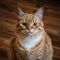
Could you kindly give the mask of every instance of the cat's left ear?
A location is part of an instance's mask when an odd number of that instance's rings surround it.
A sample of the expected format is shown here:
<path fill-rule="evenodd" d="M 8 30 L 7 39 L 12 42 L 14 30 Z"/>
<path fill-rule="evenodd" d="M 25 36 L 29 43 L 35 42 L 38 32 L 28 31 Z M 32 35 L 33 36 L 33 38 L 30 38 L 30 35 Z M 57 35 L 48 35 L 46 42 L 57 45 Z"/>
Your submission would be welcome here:
<path fill-rule="evenodd" d="M 44 10 L 43 7 L 39 8 L 38 11 L 34 14 L 40 19 L 42 19 L 43 14 Z"/>
<path fill-rule="evenodd" d="M 18 17 L 18 18 L 22 18 L 22 17 L 24 14 L 24 12 L 19 8 L 17 9 Z"/>

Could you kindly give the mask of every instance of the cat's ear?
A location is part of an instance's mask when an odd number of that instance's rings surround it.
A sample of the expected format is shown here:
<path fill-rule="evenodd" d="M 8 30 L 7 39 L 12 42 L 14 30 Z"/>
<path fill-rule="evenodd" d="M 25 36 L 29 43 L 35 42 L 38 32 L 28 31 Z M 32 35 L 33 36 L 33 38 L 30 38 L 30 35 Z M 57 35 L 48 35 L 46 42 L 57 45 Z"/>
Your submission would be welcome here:
<path fill-rule="evenodd" d="M 24 14 L 24 12 L 19 8 L 17 9 L 18 17 L 18 18 L 22 18 L 22 17 Z"/>
<path fill-rule="evenodd" d="M 40 19 L 42 19 L 43 14 L 44 10 L 43 7 L 39 8 L 38 11 L 34 14 Z"/>

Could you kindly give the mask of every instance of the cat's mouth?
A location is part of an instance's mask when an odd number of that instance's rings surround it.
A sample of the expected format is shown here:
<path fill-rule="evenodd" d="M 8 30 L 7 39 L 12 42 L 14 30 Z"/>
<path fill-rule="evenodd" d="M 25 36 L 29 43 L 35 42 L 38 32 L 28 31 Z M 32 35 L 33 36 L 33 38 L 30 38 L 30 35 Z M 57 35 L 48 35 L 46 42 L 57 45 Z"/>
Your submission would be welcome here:
<path fill-rule="evenodd" d="M 30 36 L 34 35 L 39 31 L 37 30 L 35 31 L 33 30 L 29 31 L 27 31 L 27 35 L 31 35 Z"/>
<path fill-rule="evenodd" d="M 31 36 L 34 34 L 31 32 L 26 33 Z"/>
<path fill-rule="evenodd" d="M 26 35 L 33 35 L 34 33 L 30 31 L 26 33 L 28 34 Z"/>

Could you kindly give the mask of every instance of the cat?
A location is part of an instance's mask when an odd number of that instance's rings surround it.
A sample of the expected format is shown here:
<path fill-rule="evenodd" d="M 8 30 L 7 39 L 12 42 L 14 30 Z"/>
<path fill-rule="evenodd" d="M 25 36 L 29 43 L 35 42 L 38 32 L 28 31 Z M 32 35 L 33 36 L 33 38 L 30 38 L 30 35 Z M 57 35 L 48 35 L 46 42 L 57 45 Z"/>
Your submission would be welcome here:
<path fill-rule="evenodd" d="M 16 56 L 16 60 L 52 60 L 53 55 L 53 51 L 51 39 L 50 38 L 47 34 L 44 29 L 44 25 L 42 19 L 44 10 L 43 7 L 40 8 L 36 11 L 38 12 L 32 13 L 24 13 L 19 7 L 18 10 L 18 16 L 19 24 L 17 34 L 18 37 L 15 42 L 14 45 L 15 48 L 14 49 L 16 53 L 15 52 Z"/>

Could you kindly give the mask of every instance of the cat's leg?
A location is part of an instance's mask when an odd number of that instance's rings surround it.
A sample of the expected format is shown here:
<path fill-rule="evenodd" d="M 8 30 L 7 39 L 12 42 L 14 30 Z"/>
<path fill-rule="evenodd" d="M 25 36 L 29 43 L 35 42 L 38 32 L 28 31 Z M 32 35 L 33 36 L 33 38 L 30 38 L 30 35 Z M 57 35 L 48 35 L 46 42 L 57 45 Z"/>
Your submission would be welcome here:
<path fill-rule="evenodd" d="M 53 60 L 53 50 L 52 43 L 50 37 L 46 35 L 45 47 L 45 51 L 44 51 L 46 55 L 44 60 Z"/>
<path fill-rule="evenodd" d="M 44 60 L 53 60 L 53 51 L 52 51 L 47 55 L 46 56 Z"/>
<path fill-rule="evenodd" d="M 52 55 L 48 55 L 50 56 L 47 56 L 45 60 L 52 60 Z"/>

